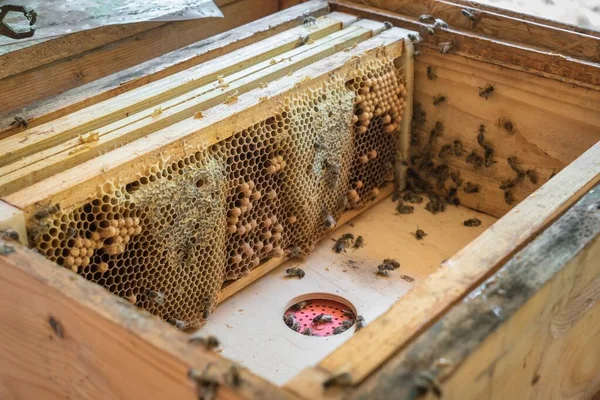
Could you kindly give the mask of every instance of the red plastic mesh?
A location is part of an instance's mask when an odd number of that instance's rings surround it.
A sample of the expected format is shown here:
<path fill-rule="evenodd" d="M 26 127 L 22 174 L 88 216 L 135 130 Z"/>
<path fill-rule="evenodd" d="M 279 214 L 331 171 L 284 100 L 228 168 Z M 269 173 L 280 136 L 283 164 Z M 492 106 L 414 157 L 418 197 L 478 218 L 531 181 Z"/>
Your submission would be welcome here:
<path fill-rule="evenodd" d="M 336 327 L 341 326 L 342 322 L 349 318 L 343 314 L 342 310 L 351 310 L 346 305 L 340 302 L 332 300 L 327 300 L 318 299 L 314 300 L 307 300 L 311 303 L 300 311 L 295 311 L 290 307 L 285 313 L 284 315 L 293 314 L 300 324 L 300 333 L 304 331 L 307 328 L 311 328 L 313 332 L 313 335 L 322 337 L 333 335 L 333 331 Z M 312 319 L 319 314 L 328 314 L 333 316 L 333 323 L 313 324 Z"/>

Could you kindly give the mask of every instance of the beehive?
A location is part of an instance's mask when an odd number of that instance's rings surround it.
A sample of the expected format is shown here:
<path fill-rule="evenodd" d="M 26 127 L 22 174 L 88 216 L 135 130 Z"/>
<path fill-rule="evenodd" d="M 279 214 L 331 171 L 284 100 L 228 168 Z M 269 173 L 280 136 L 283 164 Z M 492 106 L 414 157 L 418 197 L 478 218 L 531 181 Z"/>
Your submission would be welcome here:
<path fill-rule="evenodd" d="M 406 59 L 403 42 L 404 30 L 392 29 L 295 72 L 293 76 L 230 99 L 223 104 L 203 112 L 203 118 L 190 118 L 63 173 L 71 177 L 100 164 L 102 172 L 93 179 L 72 179 L 52 196 L 31 201 L 28 237 L 31 245 L 51 260 L 82 275 L 135 304 L 182 328 L 198 325 L 214 310 L 218 293 L 224 282 L 240 278 L 269 259 L 303 256 L 309 253 L 320 238 L 334 227 L 344 212 L 360 208 L 376 197 L 380 188 L 393 180 L 396 154 L 400 148 L 403 117 L 410 95 L 407 90 Z M 234 128 L 217 118 L 220 114 L 232 110 L 236 111 Z M 134 163 L 111 162 L 125 154 L 135 157 L 143 153 L 144 158 Z M 50 183 L 44 181 L 12 196 L 20 197 L 30 190 L 40 194 L 40 187 Z M 153 137 L 168 141 L 140 151 Z M 217 132 L 209 141 L 206 134 L 208 130 Z M 91 193 L 77 183 L 96 188 Z"/>

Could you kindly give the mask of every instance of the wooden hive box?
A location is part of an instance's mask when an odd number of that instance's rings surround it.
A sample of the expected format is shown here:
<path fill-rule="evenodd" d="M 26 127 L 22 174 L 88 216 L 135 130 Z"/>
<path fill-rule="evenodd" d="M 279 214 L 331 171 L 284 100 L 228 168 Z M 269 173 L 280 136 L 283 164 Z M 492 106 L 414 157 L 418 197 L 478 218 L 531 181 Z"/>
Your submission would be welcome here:
<path fill-rule="evenodd" d="M 341 1 L 269 4 L 282 11 L 136 66 L 124 63 L 115 74 L 32 104 L 34 97 L 9 105 L 0 125 L 0 317 L 2 321 L 0 397 L 9 399 L 52 398 L 235 398 L 410 399 L 426 396 L 454 399 L 555 398 L 592 398 L 600 389 L 600 243 L 600 143 L 599 33 L 461 1 Z M 0 79 L 0 88 L 26 78 L 27 71 Z M 333 316 L 331 322 L 310 322 L 321 313 Z M 11 126 L 15 115 L 27 119 L 27 126 Z M 285 276 L 292 268 L 302 269 L 302 278 Z M 70 89 L 58 83 L 47 95 Z M 208 338 L 221 342 L 213 350 Z"/>

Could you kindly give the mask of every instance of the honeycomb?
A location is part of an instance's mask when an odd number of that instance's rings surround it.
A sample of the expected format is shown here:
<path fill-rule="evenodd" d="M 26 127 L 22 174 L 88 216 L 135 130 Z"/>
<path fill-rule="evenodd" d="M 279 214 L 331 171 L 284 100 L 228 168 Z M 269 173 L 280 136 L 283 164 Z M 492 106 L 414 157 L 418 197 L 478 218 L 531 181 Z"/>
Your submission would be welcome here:
<path fill-rule="evenodd" d="M 198 152 L 178 160 L 163 159 L 148 167 L 141 164 L 137 179 L 126 184 L 105 183 L 98 194 L 83 206 L 68 210 L 53 206 L 35 213 L 28 233 L 31 244 L 48 258 L 183 329 L 201 324 L 215 308 L 219 291 L 225 282 L 238 279 L 271 258 L 305 256 L 337 222 L 345 211 L 363 206 L 393 174 L 398 130 L 406 102 L 402 71 L 394 66 L 394 59 L 385 55 L 361 61 L 346 76 L 331 74 L 326 80 L 310 81 L 297 90 L 290 91 L 274 109 L 272 116 Z"/>

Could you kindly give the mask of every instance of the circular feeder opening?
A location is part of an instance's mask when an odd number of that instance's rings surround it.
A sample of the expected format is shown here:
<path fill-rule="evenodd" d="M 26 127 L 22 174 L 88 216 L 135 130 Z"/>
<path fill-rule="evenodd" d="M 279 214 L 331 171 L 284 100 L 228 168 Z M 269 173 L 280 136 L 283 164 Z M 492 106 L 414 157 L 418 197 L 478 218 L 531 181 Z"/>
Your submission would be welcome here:
<path fill-rule="evenodd" d="M 356 308 L 347 300 L 339 296 L 323 293 L 314 293 L 297 297 L 293 299 L 287 304 L 283 315 L 285 324 L 285 317 L 293 316 L 294 320 L 298 324 L 299 328 L 295 331 L 302 335 L 306 329 L 310 328 L 312 332 L 312 336 L 322 337 L 331 336 L 344 328 L 341 328 L 336 331 L 346 320 L 352 320 L 351 325 L 348 325 L 348 330 L 354 329 L 356 314 L 357 316 Z M 317 322 L 312 321 L 321 314 L 327 316 L 331 316 L 331 321 Z M 294 330 L 291 326 L 287 327 Z"/>

